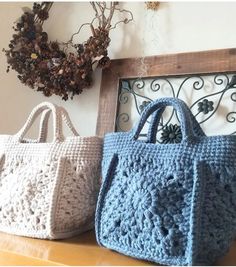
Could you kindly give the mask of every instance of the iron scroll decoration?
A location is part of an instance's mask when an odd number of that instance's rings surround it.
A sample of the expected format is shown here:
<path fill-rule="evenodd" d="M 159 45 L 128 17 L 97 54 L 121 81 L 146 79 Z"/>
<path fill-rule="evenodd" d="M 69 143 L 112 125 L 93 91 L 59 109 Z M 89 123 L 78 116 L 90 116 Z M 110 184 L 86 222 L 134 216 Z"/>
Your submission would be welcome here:
<path fill-rule="evenodd" d="M 185 91 L 184 88 L 188 83 L 188 89 L 192 89 L 192 92 L 197 91 L 199 92 L 207 86 L 212 87 L 210 91 L 192 102 L 189 106 L 195 117 L 202 126 L 214 116 L 223 105 L 223 100 L 225 95 L 228 95 L 231 103 L 236 105 L 236 73 L 231 74 L 225 73 L 221 74 L 205 75 L 172 76 L 149 78 L 126 79 L 120 80 L 118 101 L 119 111 L 116 120 L 116 131 L 127 131 L 122 125 L 131 125 L 131 116 L 130 112 L 122 112 L 121 106 L 126 104 L 132 99 L 134 103 L 135 111 L 139 116 L 146 105 L 147 105 L 155 99 L 162 96 L 161 95 L 163 87 L 168 88 L 168 94 L 163 95 L 182 99 L 189 103 L 184 96 Z M 157 143 L 180 143 L 182 136 L 180 127 L 178 123 L 178 116 L 173 108 L 165 120 L 162 116 L 157 133 Z M 228 110 L 225 117 L 225 122 L 231 124 L 236 123 L 236 112 L 234 107 L 233 110 Z M 145 92 L 146 88 L 152 93 L 152 96 L 148 96 Z M 213 86 L 217 86 L 218 90 L 212 92 Z M 141 133 L 141 137 L 145 137 L 147 133 Z M 179 80 L 178 84 L 176 87 L 175 80 Z M 236 131 L 234 131 L 229 134 L 235 135 Z M 206 81 L 210 77 L 212 81 Z M 174 119 L 177 123 L 173 123 Z M 190 84 L 192 88 L 189 88 Z"/>

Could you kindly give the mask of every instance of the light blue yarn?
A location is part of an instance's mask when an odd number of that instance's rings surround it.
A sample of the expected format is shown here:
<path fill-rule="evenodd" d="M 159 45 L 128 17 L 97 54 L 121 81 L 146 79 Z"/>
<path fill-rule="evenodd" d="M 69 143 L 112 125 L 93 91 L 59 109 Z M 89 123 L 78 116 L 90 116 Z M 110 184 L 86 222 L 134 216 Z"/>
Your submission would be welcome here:
<path fill-rule="evenodd" d="M 186 104 L 181 100 L 174 98 L 163 98 L 149 104 L 144 111 L 138 124 L 133 130 L 127 133 L 113 133 L 105 135 L 102 167 L 103 181 L 97 205 L 95 225 L 97 240 L 100 245 L 130 256 L 163 264 L 174 265 L 207 265 L 213 263 L 227 252 L 236 232 L 236 136 L 205 136 Z M 160 117 L 166 106 L 173 106 L 177 110 L 181 125 L 183 140 L 178 144 L 154 144 L 154 138 Z M 154 114 L 146 142 L 137 139 L 142 128 L 147 119 L 152 113 Z"/>

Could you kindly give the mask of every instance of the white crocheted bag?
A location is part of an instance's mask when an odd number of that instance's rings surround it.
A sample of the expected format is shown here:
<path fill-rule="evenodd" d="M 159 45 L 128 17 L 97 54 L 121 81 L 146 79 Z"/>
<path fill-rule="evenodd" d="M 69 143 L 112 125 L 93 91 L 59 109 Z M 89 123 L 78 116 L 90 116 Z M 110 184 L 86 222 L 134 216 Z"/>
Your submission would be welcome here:
<path fill-rule="evenodd" d="M 23 128 L 15 135 L 0 135 L 0 231 L 20 235 L 39 238 L 54 239 L 66 238 L 90 229 L 94 226 L 94 215 L 100 179 L 100 167 L 102 147 L 102 139 L 98 137 L 80 137 L 73 126 L 66 111 L 50 103 L 45 102 L 34 108 Z M 35 119 L 43 112 L 40 125 L 40 136 L 36 142 L 28 139 L 23 139 L 26 133 L 32 125 Z M 54 140 L 50 143 L 46 143 L 47 122 L 50 113 L 52 113 L 53 118 Z M 62 134 L 62 121 L 64 121 L 70 129 L 74 136 L 64 138 Z"/>

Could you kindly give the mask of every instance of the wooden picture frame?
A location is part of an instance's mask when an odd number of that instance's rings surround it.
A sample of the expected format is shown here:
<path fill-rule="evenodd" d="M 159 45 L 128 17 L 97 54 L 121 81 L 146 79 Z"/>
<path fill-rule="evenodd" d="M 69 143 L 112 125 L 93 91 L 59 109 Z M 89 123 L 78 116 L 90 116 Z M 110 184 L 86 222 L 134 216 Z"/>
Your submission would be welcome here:
<path fill-rule="evenodd" d="M 147 66 L 146 77 L 168 76 L 168 77 L 172 76 L 198 74 L 232 73 L 236 71 L 236 48 L 228 48 L 230 49 L 225 49 L 205 51 L 184 53 L 173 54 L 147 57 L 143 58 L 129 58 L 112 60 L 109 68 L 103 70 L 100 92 L 98 114 L 96 132 L 97 136 L 104 136 L 105 133 L 115 131 L 115 127 L 118 108 L 118 97 L 120 81 L 122 79 L 136 78 L 139 77 L 139 66 L 142 62 Z"/>

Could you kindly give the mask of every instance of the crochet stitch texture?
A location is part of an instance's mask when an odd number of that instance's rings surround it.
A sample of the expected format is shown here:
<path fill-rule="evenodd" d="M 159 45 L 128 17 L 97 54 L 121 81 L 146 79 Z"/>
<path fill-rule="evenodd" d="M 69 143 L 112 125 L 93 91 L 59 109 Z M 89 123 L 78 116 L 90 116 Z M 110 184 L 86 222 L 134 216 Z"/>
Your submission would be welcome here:
<path fill-rule="evenodd" d="M 127 255 L 163 264 L 176 265 L 201 265 L 212 264 L 220 257 L 226 253 L 235 236 L 236 218 L 236 138 L 232 136 L 214 136 L 206 137 L 191 112 L 183 101 L 172 98 L 163 98 L 149 104 L 145 109 L 137 126 L 128 133 L 110 133 L 105 136 L 104 143 L 102 170 L 103 181 L 98 200 L 96 214 L 96 231 L 97 241 L 101 245 Z M 182 142 L 178 144 L 155 144 L 154 138 L 160 117 L 166 106 L 172 106 L 177 110 L 183 135 Z M 147 141 L 138 140 L 138 136 L 146 120 L 153 112 L 154 114 L 148 134 Z"/>
<path fill-rule="evenodd" d="M 57 239 L 69 237 L 92 228 L 94 225 L 94 216 L 100 181 L 100 165 L 102 149 L 102 139 L 95 137 L 79 137 L 71 122 L 66 111 L 49 103 L 45 102 L 36 107 L 32 112 L 28 120 L 18 134 L 12 136 L 8 135 L 4 135 L 0 136 L 0 231 L 20 235 L 40 238 Z M 54 125 L 54 139 L 52 143 L 40 142 L 33 142 L 22 138 L 38 115 L 44 111 L 44 117 L 41 123 L 41 132 L 39 140 L 45 140 L 46 132 L 45 119 L 48 120 L 48 109 L 53 113 Z M 63 139 L 61 131 L 62 118 L 69 127 L 74 135 Z"/>

